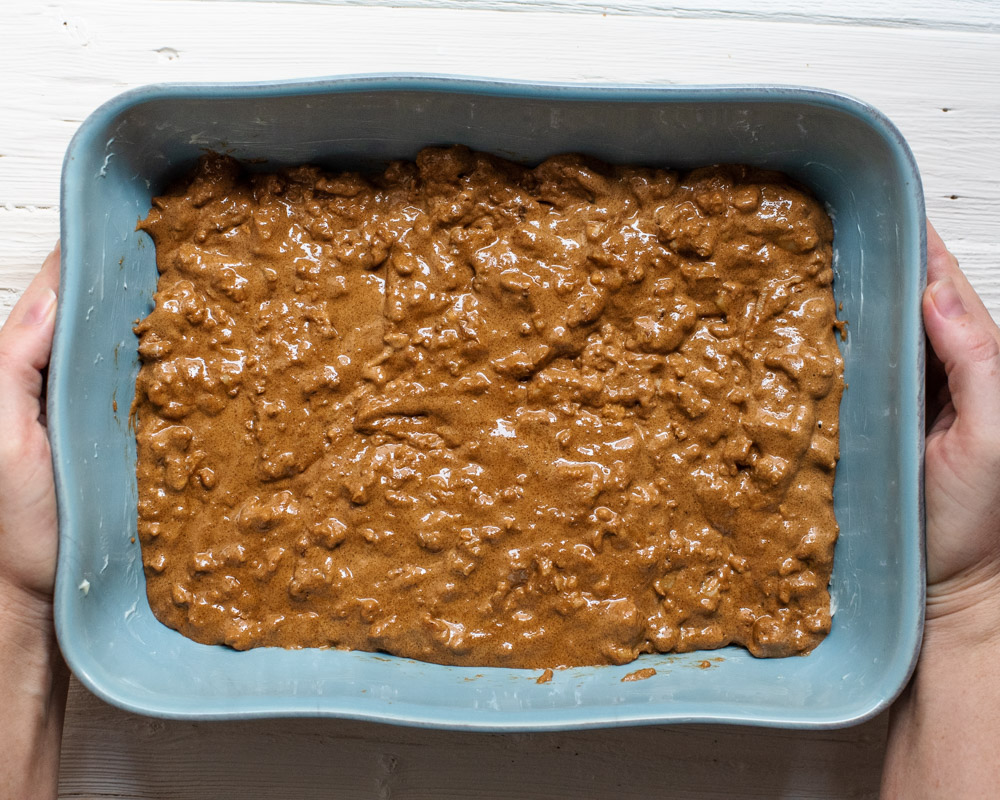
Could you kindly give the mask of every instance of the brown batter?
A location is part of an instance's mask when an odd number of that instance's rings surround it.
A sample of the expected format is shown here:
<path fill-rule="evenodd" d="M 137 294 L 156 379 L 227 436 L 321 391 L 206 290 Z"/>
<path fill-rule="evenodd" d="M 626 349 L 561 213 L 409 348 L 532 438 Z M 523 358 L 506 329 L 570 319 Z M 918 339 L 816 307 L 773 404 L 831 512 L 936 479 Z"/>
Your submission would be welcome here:
<path fill-rule="evenodd" d="M 136 394 L 140 534 L 150 603 L 159 620 L 196 640 L 239 648 L 327 646 L 382 651 L 440 663 L 532 667 L 629 662 L 645 651 L 688 651 L 739 643 L 760 657 L 807 653 L 830 629 L 828 584 L 837 529 L 832 507 L 843 364 L 834 339 L 830 221 L 818 203 L 777 174 L 725 166 L 686 173 L 606 165 L 576 156 L 553 157 L 532 170 L 459 147 L 423 150 L 415 163 L 393 162 L 380 177 L 329 173 L 310 167 L 247 176 L 227 157 L 206 156 L 186 185 L 155 201 L 141 228 L 153 235 L 160 274 L 155 310 L 136 327 L 142 364 Z"/>

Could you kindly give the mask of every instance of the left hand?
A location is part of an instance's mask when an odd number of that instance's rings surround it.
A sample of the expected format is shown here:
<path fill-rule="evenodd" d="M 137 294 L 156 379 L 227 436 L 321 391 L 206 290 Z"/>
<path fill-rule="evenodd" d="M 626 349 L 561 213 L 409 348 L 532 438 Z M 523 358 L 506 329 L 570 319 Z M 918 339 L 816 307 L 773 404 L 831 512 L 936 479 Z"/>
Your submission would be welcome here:
<path fill-rule="evenodd" d="M 44 416 L 44 370 L 48 363 L 54 329 L 60 258 L 58 244 L 14 308 L 0 331 L 0 590 L 20 596 L 27 604 L 51 607 L 54 584 L 57 543 L 57 513 L 51 457 Z"/>

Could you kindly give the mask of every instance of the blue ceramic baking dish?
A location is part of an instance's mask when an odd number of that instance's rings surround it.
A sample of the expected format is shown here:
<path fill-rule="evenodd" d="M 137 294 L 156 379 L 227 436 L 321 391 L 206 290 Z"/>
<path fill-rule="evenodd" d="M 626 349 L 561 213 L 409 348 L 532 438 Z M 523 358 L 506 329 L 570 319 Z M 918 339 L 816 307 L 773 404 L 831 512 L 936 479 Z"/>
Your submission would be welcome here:
<path fill-rule="evenodd" d="M 49 383 L 48 410 L 59 501 L 60 543 L 55 612 L 59 642 L 72 671 L 95 694 L 124 709 L 168 718 L 223 719 L 277 716 L 329 716 L 436 727 L 501 731 L 560 729 L 691 721 L 815 728 L 843 726 L 867 719 L 891 703 L 909 677 L 921 640 L 924 598 L 922 480 L 924 355 L 919 302 L 925 279 L 924 204 L 915 160 L 898 130 L 874 108 L 830 91 L 756 86 L 675 87 L 553 85 L 391 74 L 260 84 L 157 85 L 130 91 L 102 106 L 83 123 L 66 153 L 62 183 L 62 287 Z M 835 293 L 850 327 L 843 349 L 848 386 L 841 412 L 841 455 L 834 502 L 841 529 L 831 583 L 835 614 L 831 635 L 808 657 L 758 661 L 738 648 L 679 656 L 647 655 L 628 666 L 566 669 L 540 686 L 537 671 L 443 666 L 376 654 L 315 649 L 238 651 L 194 643 L 156 621 L 147 603 L 136 526 L 135 442 L 128 418 L 138 364 L 133 322 L 148 313 L 157 276 L 151 239 L 134 229 L 155 195 L 207 150 L 223 151 L 269 168 L 307 162 L 360 169 L 415 156 L 421 146 L 455 142 L 529 163 L 564 151 L 580 151 L 614 162 L 683 167 L 737 161 L 784 171 L 806 185 L 828 206 L 835 222 Z M 657 671 L 651 679 L 622 683 L 625 674 L 649 666 Z"/>

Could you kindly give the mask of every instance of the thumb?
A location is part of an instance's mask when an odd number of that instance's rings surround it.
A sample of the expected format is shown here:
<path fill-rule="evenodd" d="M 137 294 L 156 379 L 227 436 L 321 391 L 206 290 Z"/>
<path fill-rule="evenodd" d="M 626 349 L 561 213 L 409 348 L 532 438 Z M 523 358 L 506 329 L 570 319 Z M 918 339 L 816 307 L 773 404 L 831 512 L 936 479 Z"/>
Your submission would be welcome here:
<path fill-rule="evenodd" d="M 933 349 L 943 363 L 948 377 L 948 387 L 956 414 L 956 423 L 966 428 L 966 432 L 978 436 L 1000 428 L 1000 331 L 987 310 L 977 299 L 974 289 L 955 264 L 953 269 L 942 270 L 943 275 L 928 286 L 923 299 L 923 311 L 926 331 Z"/>
<path fill-rule="evenodd" d="M 49 256 L 16 305 L 0 331 L 0 386 L 8 390 L 0 392 L 0 414 L 9 422 L 33 420 L 38 416 L 38 401 L 41 391 L 41 371 L 47 364 L 50 353 L 56 310 L 56 288 L 58 284 L 59 247 Z"/>

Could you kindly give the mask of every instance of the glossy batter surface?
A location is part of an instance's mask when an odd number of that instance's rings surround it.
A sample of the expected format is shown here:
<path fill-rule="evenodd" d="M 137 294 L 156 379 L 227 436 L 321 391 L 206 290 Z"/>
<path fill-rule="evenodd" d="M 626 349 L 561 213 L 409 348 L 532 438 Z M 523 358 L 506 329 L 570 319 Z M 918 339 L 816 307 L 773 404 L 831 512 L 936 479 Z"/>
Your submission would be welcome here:
<path fill-rule="evenodd" d="M 425 149 L 414 163 L 393 163 L 380 175 L 332 174 L 307 166 L 269 175 L 242 175 L 234 160 L 209 155 L 185 185 L 158 199 L 142 226 L 155 240 L 160 277 L 153 312 L 136 327 L 142 364 L 136 394 L 140 536 L 150 604 L 159 619 L 197 641 L 235 646 L 327 646 L 382 651 L 440 663 L 534 667 L 628 662 L 644 651 L 687 651 L 739 643 L 760 657 L 800 654 L 816 646 L 830 628 L 828 584 L 837 529 L 832 507 L 843 364 L 834 338 L 830 220 L 817 202 L 776 174 L 725 166 L 686 173 L 602 165 L 576 156 L 558 156 L 531 170 L 461 148 Z"/>

